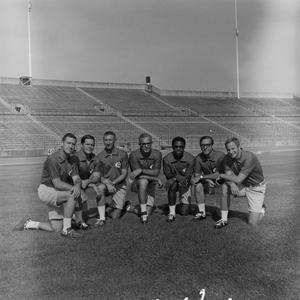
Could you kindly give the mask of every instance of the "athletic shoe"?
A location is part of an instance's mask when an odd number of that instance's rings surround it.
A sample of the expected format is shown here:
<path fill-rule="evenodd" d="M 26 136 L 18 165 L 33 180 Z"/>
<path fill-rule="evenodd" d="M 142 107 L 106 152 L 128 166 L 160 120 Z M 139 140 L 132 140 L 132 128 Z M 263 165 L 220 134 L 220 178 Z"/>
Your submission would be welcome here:
<path fill-rule="evenodd" d="M 193 220 L 202 220 L 206 219 L 206 214 L 202 211 L 198 212 L 194 217 Z"/>
<path fill-rule="evenodd" d="M 148 216 L 141 216 L 140 219 L 141 223 L 145 225 L 146 224 L 148 223 Z"/>
<path fill-rule="evenodd" d="M 140 218 L 141 223 L 143 224 L 147 224 L 148 222 L 148 216 L 146 211 L 144 212 L 142 212 Z"/>
<path fill-rule="evenodd" d="M 137 215 L 141 215 L 140 214 L 139 210 L 132 205 L 130 201 L 126 201 L 124 205 L 124 206 L 123 210 L 127 212 L 132 213 Z"/>
<path fill-rule="evenodd" d="M 265 216 L 267 212 L 267 208 L 265 204 L 263 204 L 262 207 L 262 215 Z"/>
<path fill-rule="evenodd" d="M 67 230 L 63 230 L 62 229 L 61 234 L 63 237 L 75 238 L 79 238 L 82 236 L 79 234 L 74 230 L 70 227 L 70 228 L 65 229 Z"/>
<path fill-rule="evenodd" d="M 131 202 L 129 201 L 125 201 L 124 208 L 123 208 L 126 212 L 130 212 L 132 208 L 131 206 Z"/>
<path fill-rule="evenodd" d="M 18 231 L 27 230 L 26 225 L 27 227 L 27 225 L 31 220 L 31 218 L 25 217 L 23 217 L 18 224 L 17 223 L 13 229 L 13 231 Z"/>
<path fill-rule="evenodd" d="M 169 214 L 167 220 L 167 222 L 171 222 L 170 223 L 175 221 L 176 219 L 176 218 L 173 214 Z"/>
<path fill-rule="evenodd" d="M 79 221 L 81 222 L 75 223 L 75 226 L 74 226 L 76 230 L 87 230 L 89 229 L 89 225 L 83 221 Z"/>
<path fill-rule="evenodd" d="M 98 219 L 97 219 L 94 225 L 95 228 L 99 228 L 104 226 L 106 222 L 106 220 Z"/>
<path fill-rule="evenodd" d="M 217 221 L 214 227 L 216 228 L 214 229 L 220 229 L 228 225 L 228 221 L 226 221 L 221 219 Z"/>

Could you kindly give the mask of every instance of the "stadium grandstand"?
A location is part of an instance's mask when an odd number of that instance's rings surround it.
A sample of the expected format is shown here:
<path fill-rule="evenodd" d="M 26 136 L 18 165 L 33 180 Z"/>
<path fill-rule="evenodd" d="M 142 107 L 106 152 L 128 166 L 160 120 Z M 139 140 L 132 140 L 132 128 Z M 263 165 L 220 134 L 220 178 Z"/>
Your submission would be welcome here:
<path fill-rule="evenodd" d="M 170 145 L 171 139 L 178 134 L 186 137 L 188 149 L 198 149 L 199 137 L 203 135 L 213 135 L 217 146 L 222 147 L 225 139 L 230 136 L 238 136 L 244 145 L 258 148 L 287 146 L 294 147 L 300 145 L 300 98 L 286 97 L 268 97 L 244 97 L 237 99 L 230 93 L 215 93 L 207 96 L 202 93 L 180 93 L 169 90 L 167 94 L 155 87 L 150 92 L 144 84 L 123 84 L 76 82 L 40 80 L 32 81 L 32 85 L 26 86 L 18 84 L 16 80 L 9 81 L 1 80 L 0 89 L 0 128 L 1 132 L 0 145 L 0 156 L 31 156 L 46 155 L 51 148 L 59 147 L 62 133 L 73 132 L 79 137 L 90 132 L 99 141 L 105 131 L 112 130 L 117 133 L 119 145 L 126 143 L 133 147 L 137 146 L 137 136 L 142 132 L 148 132 L 154 137 L 155 147 L 163 148 Z M 98 142 L 96 150 L 100 150 L 103 144 Z"/>

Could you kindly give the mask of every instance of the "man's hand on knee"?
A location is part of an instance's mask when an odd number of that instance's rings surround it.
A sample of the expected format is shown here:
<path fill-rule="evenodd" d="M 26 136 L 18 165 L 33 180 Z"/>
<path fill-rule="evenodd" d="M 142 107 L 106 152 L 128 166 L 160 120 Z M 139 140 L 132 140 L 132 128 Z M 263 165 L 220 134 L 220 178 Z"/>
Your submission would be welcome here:
<path fill-rule="evenodd" d="M 168 190 L 169 190 L 170 187 L 176 182 L 176 178 L 174 177 L 169 179 L 168 179 L 166 183 L 165 184 L 165 189 Z"/>

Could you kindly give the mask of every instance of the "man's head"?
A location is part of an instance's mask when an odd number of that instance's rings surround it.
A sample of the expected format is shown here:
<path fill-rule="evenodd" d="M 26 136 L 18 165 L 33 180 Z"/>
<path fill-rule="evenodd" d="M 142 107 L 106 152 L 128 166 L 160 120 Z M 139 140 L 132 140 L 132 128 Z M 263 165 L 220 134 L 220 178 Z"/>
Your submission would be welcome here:
<path fill-rule="evenodd" d="M 213 139 L 211 136 L 202 136 L 200 139 L 200 146 L 201 150 L 204 155 L 209 155 L 213 149 L 214 140 Z"/>
<path fill-rule="evenodd" d="M 141 151 L 145 153 L 149 153 L 151 151 L 152 145 L 152 139 L 151 135 L 150 135 L 146 133 L 142 133 L 139 137 L 139 144 Z"/>
<path fill-rule="evenodd" d="M 76 145 L 77 141 L 77 139 L 75 135 L 71 133 L 66 133 L 62 138 L 62 148 L 64 152 L 68 155 L 72 154 L 75 150 Z"/>
<path fill-rule="evenodd" d="M 182 137 L 178 136 L 174 138 L 173 137 L 172 144 L 173 152 L 176 157 L 181 157 L 183 155 L 186 143 L 185 139 Z"/>
<path fill-rule="evenodd" d="M 106 150 L 112 150 L 114 148 L 116 139 L 116 134 L 112 131 L 106 131 L 103 136 L 103 142 Z"/>
<path fill-rule="evenodd" d="M 95 140 L 94 136 L 90 135 L 84 135 L 81 139 L 82 148 L 81 148 L 84 153 L 88 155 L 92 154 L 94 150 L 95 144 Z"/>
<path fill-rule="evenodd" d="M 240 142 L 238 138 L 234 137 L 230 138 L 228 138 L 225 142 L 225 147 L 227 151 L 231 158 L 235 159 L 240 157 L 241 150 L 240 146 Z"/>

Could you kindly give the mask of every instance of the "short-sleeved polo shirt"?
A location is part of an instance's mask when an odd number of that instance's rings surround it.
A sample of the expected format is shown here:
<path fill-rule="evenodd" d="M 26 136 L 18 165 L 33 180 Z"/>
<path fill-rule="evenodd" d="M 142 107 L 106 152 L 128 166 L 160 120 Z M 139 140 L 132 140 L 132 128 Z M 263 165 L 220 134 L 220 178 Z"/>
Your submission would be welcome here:
<path fill-rule="evenodd" d="M 58 178 L 64 182 L 71 184 L 73 184 L 72 176 L 79 175 L 78 168 L 76 163 L 70 159 L 70 157 L 65 154 L 62 149 L 61 149 L 48 156 L 43 165 L 41 180 L 41 184 L 45 184 L 45 185 L 50 187 L 54 187 L 52 180 Z"/>
<path fill-rule="evenodd" d="M 184 152 L 182 157 L 178 160 L 175 158 L 173 152 L 169 152 L 163 159 L 163 170 L 165 175 L 167 179 L 173 178 L 177 175 L 183 176 L 189 181 L 194 171 L 194 167 L 195 159 L 193 155 L 188 152 Z"/>
<path fill-rule="evenodd" d="M 219 151 L 213 149 L 208 156 L 204 155 L 202 152 L 197 155 L 195 161 L 195 172 L 196 174 L 207 175 L 212 174 L 218 172 L 222 172 L 222 166 L 225 155 L 223 152 Z"/>
<path fill-rule="evenodd" d="M 105 178 L 112 180 L 112 181 L 119 177 L 122 173 L 122 169 L 128 169 L 128 156 L 126 152 L 122 150 L 115 147 L 114 147 L 112 151 L 113 152 L 107 152 L 105 149 L 99 153 L 96 157 L 96 158 L 99 162 L 99 168 L 101 175 Z M 126 179 L 122 180 L 124 181 L 118 183 L 117 185 L 124 185 Z"/>
<path fill-rule="evenodd" d="M 80 178 L 83 180 L 89 179 L 92 173 L 95 172 L 100 172 L 99 168 L 99 164 L 97 160 L 96 161 L 96 156 L 94 153 L 91 155 L 91 159 L 89 161 L 85 153 L 81 150 L 80 150 L 73 155 L 72 160 L 73 158 L 76 162 L 78 166 L 79 174 Z"/>
<path fill-rule="evenodd" d="M 235 159 L 232 159 L 229 155 L 229 154 L 226 155 L 224 161 L 224 166 L 225 170 L 229 169 L 233 171 L 236 176 L 240 173 L 244 174 L 246 177 L 242 184 L 247 187 L 252 186 L 258 185 L 259 183 L 263 182 L 264 178 L 263 171 L 260 163 L 256 156 L 251 152 L 249 151 L 241 150 L 241 154 L 239 158 Z"/>
<path fill-rule="evenodd" d="M 137 169 L 143 169 L 160 170 L 161 168 L 162 155 L 160 151 L 155 149 L 151 149 L 150 155 L 147 157 L 143 156 L 143 155 L 140 149 L 139 149 L 132 151 L 129 157 L 129 163 L 131 171 L 133 171 Z"/>

